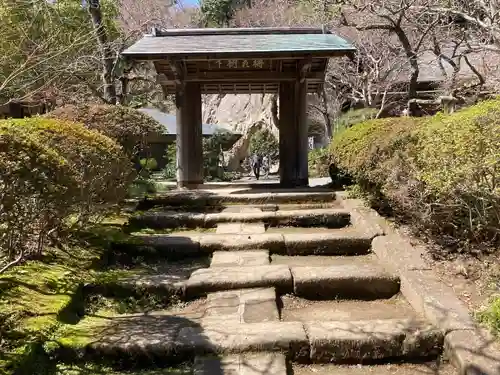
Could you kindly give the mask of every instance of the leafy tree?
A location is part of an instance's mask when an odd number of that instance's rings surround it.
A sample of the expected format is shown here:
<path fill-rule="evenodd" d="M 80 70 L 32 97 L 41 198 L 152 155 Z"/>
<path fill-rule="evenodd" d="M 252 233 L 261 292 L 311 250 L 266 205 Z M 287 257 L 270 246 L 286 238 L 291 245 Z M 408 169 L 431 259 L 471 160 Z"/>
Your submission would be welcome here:
<path fill-rule="evenodd" d="M 204 178 L 211 180 L 219 180 L 223 179 L 224 175 L 224 171 L 222 167 L 223 161 L 223 144 L 227 141 L 228 133 L 224 132 L 217 132 L 210 137 L 203 139 L 203 160 Z"/>
<path fill-rule="evenodd" d="M 269 157 L 271 162 L 277 161 L 279 156 L 279 142 L 271 131 L 267 129 L 259 131 L 255 133 L 250 142 L 250 150 L 251 154 L 255 154 L 261 156 L 265 156 Z"/>
<path fill-rule="evenodd" d="M 87 79 L 95 76 L 95 58 L 96 44 L 95 33 L 90 22 L 87 11 L 80 2 L 69 0 L 48 1 L 44 0 L 22 1 L 8 0 L 0 3 L 0 33 L 2 37 L 0 43 L 0 104 L 12 98 L 24 99 L 30 97 L 48 97 L 55 95 L 60 90 L 79 82 L 81 78 Z M 113 37 L 120 35 L 115 21 L 118 9 L 116 0 L 103 0 L 102 11 L 106 16 L 105 26 Z M 94 65 L 93 69 L 88 69 L 90 60 Z"/>
<path fill-rule="evenodd" d="M 244 6 L 251 6 L 251 0 L 203 0 L 201 4 L 201 11 L 206 23 L 211 24 L 218 26 L 228 26 L 230 21 L 233 17 L 236 10 Z"/>

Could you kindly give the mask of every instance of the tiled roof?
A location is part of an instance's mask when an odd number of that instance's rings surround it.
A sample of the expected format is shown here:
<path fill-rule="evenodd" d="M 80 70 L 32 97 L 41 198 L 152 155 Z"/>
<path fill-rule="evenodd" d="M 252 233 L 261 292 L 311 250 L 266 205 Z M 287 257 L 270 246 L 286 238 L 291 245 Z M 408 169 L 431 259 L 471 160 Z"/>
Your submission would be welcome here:
<path fill-rule="evenodd" d="M 351 52 L 355 50 L 353 46 L 341 37 L 330 33 L 325 33 L 320 29 L 291 29 L 255 28 L 253 29 L 184 29 L 168 30 L 161 32 L 156 32 L 156 35 L 147 35 L 123 52 L 124 55 L 137 58 L 159 56 L 166 57 L 173 56 L 240 55 L 263 54 L 277 55 L 296 54 L 323 54 L 327 55 Z"/>

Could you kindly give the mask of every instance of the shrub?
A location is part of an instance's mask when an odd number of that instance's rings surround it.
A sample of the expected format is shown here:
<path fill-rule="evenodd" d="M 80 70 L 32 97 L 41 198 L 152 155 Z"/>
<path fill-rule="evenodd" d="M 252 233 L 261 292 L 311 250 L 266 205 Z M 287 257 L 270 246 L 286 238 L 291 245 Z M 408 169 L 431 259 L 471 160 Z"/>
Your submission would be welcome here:
<path fill-rule="evenodd" d="M 328 148 L 320 148 L 311 150 L 308 154 L 309 174 L 314 177 L 325 177 L 329 176 L 330 156 Z"/>
<path fill-rule="evenodd" d="M 374 201 L 407 217 L 415 224 L 433 234 L 447 245 L 459 246 L 466 249 L 471 242 L 476 244 L 498 242 L 500 238 L 500 179 L 498 172 L 500 161 L 500 100 L 492 100 L 450 115 L 439 114 L 431 118 L 414 119 L 410 118 L 391 118 L 367 121 L 345 130 L 336 136 L 331 147 L 333 161 L 355 178 L 362 188 L 371 193 Z"/>
<path fill-rule="evenodd" d="M 225 132 L 216 132 L 211 136 L 203 139 L 203 168 L 204 178 L 207 180 L 224 180 L 224 170 L 222 165 L 223 159 L 223 145 L 232 134 Z"/>
<path fill-rule="evenodd" d="M 432 199 L 433 212 L 439 213 L 438 219 L 444 221 L 448 234 L 470 238 L 479 243 L 500 238 L 500 100 L 490 100 L 448 116 L 439 114 L 425 124 L 417 133 L 419 141 L 416 150 L 418 158 L 418 179 L 424 182 Z"/>
<path fill-rule="evenodd" d="M 227 141 L 227 137 L 230 137 L 230 133 L 222 132 L 217 132 L 211 136 L 203 139 L 202 148 L 203 146 L 203 169 L 204 179 L 210 181 L 225 181 L 229 179 L 231 175 L 224 172 L 224 168 L 221 164 L 223 156 L 223 146 Z M 169 180 L 175 180 L 177 167 L 176 166 L 176 144 L 175 142 L 167 146 L 165 158 L 166 158 L 167 162 L 163 172 L 164 177 Z"/>
<path fill-rule="evenodd" d="M 60 229 L 70 216 L 79 220 L 86 220 L 93 214 L 117 203 L 124 197 L 132 175 L 131 164 L 119 145 L 110 139 L 98 133 L 86 129 L 80 125 L 57 120 L 36 117 L 28 119 L 0 121 L 0 171 L 2 178 L 0 182 L 0 244 L 2 261 L 20 260 L 26 256 L 41 251 L 49 235 Z"/>
<path fill-rule="evenodd" d="M 379 110 L 372 108 L 362 108 L 360 109 L 352 109 L 346 112 L 341 114 L 334 122 L 333 127 L 334 132 L 338 132 L 350 127 L 361 122 L 369 120 L 375 118 Z"/>
<path fill-rule="evenodd" d="M 250 153 L 255 154 L 261 156 L 265 156 L 269 157 L 270 162 L 273 163 L 277 161 L 279 157 L 279 142 L 271 131 L 267 129 L 263 129 L 256 132 L 252 137 L 250 141 Z"/>
<path fill-rule="evenodd" d="M 167 146 L 166 153 L 165 157 L 167 162 L 163 173 L 165 178 L 169 180 L 175 180 L 176 178 L 176 142 L 172 143 Z"/>
<path fill-rule="evenodd" d="M 497 295 L 492 297 L 489 306 L 479 313 L 478 316 L 479 320 L 489 328 L 490 328 L 495 335 L 500 335 L 500 296 Z"/>
<path fill-rule="evenodd" d="M 163 131 L 161 126 L 158 122 L 147 115 L 135 109 L 122 106 L 99 104 L 84 104 L 80 105 L 67 105 L 56 109 L 45 116 L 84 124 L 87 129 L 96 130 L 113 139 L 120 144 L 129 155 L 135 155 L 138 149 L 144 147 L 148 142 L 148 136 L 161 134 Z"/>

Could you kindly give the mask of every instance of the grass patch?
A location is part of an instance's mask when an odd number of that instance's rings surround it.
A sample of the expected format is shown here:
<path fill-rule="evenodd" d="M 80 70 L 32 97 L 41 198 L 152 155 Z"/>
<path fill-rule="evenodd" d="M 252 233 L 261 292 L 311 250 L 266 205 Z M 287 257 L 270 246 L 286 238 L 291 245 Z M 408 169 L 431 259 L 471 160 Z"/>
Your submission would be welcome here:
<path fill-rule="evenodd" d="M 489 328 L 495 335 L 500 336 L 500 295 L 495 295 L 497 296 L 492 297 L 489 306 L 484 310 L 478 314 L 479 321 Z"/>

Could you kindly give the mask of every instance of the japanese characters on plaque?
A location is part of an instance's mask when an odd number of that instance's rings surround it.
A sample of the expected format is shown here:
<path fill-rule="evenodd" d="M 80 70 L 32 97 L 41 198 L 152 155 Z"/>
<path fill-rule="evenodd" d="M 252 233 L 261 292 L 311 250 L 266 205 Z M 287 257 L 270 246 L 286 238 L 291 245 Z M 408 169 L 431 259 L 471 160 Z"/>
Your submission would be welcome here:
<path fill-rule="evenodd" d="M 248 60 L 248 59 L 243 60 L 235 59 L 228 60 L 209 60 L 209 69 L 250 69 L 263 69 L 266 65 L 264 60 L 260 59 L 252 59 Z"/>

